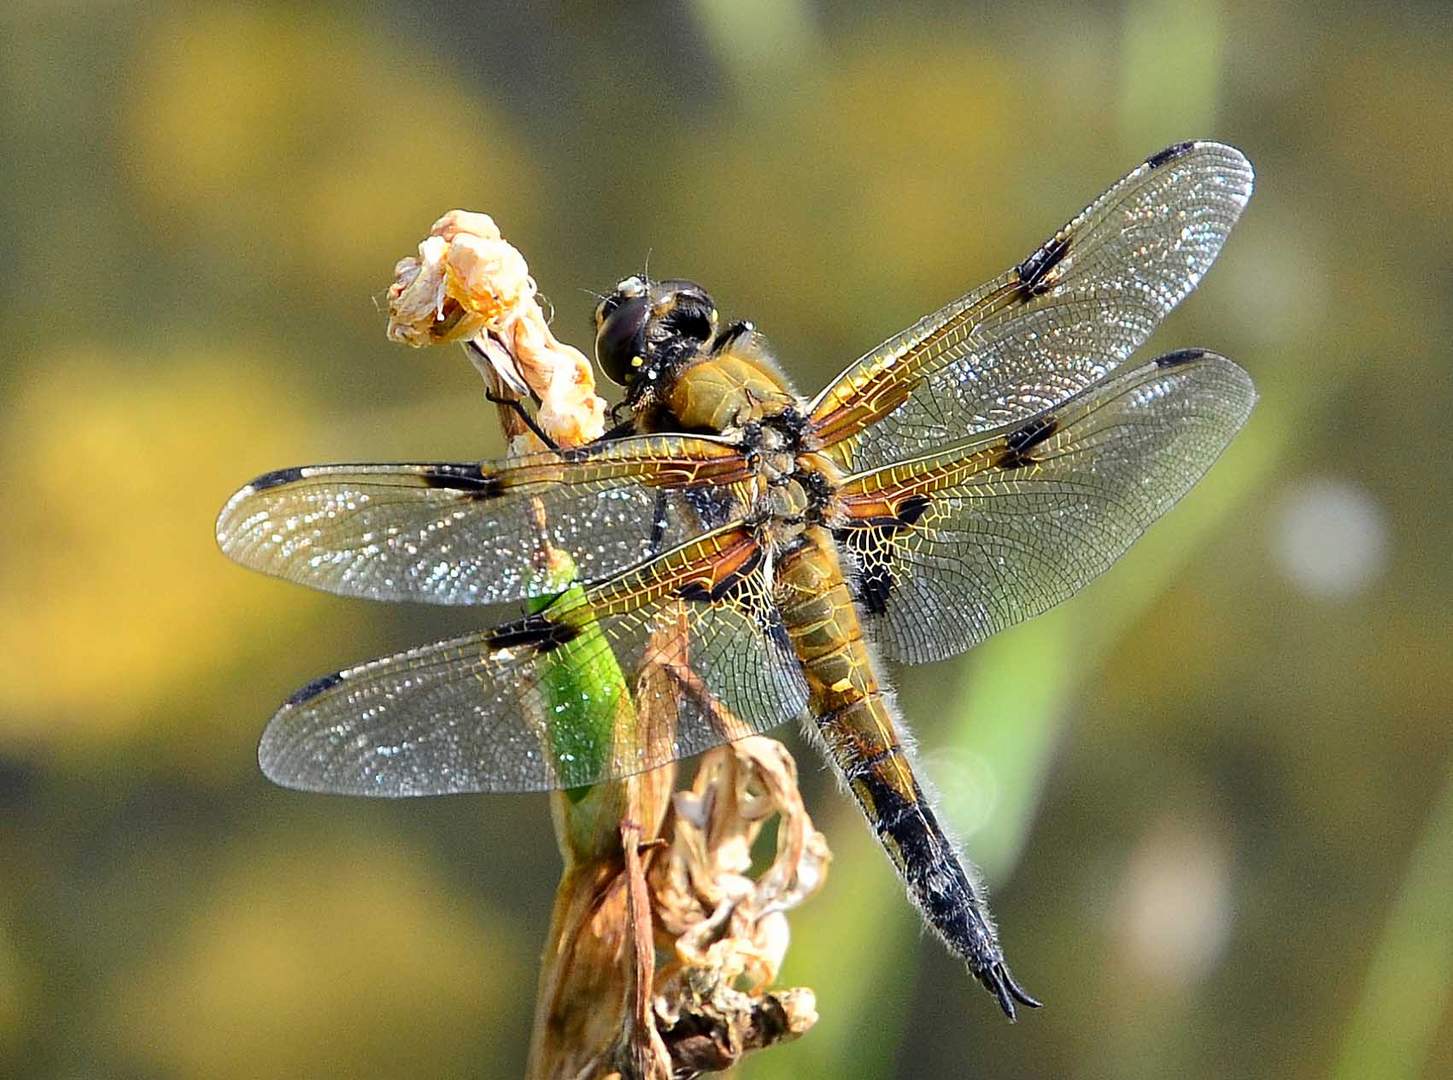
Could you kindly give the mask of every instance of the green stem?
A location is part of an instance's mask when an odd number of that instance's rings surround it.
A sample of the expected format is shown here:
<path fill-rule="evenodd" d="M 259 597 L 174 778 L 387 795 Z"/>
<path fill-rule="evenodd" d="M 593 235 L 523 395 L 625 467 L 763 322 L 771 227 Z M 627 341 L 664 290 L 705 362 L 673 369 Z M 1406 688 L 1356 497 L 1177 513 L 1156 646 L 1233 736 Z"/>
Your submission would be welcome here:
<path fill-rule="evenodd" d="M 1450 994 L 1450 972 L 1453 968 L 1453 773 L 1453 769 L 1430 813 L 1369 968 L 1362 996 L 1348 1028 L 1334 1075 L 1339 1080 L 1362 1080 L 1367 1077 L 1393 1078 L 1422 1076 L 1432 1040 L 1447 1010 Z"/>

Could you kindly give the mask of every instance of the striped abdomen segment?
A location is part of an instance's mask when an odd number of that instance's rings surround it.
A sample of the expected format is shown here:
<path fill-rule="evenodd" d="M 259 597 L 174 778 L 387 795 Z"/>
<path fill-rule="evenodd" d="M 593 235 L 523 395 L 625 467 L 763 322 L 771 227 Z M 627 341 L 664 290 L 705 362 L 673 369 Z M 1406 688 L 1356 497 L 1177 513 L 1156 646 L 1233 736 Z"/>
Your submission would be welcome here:
<path fill-rule="evenodd" d="M 814 527 L 805 533 L 806 544 L 783 559 L 777 577 L 778 601 L 790 639 L 807 675 L 814 721 L 826 747 L 928 923 L 995 996 L 1008 1016 L 1015 1017 L 1015 1002 L 1033 1006 L 1038 1004 L 1016 985 L 1007 968 L 981 890 L 974 885 L 952 843 L 945 836 L 914 775 L 891 705 L 878 685 L 871 656 L 863 640 L 859 620 L 831 538 L 825 531 Z"/>

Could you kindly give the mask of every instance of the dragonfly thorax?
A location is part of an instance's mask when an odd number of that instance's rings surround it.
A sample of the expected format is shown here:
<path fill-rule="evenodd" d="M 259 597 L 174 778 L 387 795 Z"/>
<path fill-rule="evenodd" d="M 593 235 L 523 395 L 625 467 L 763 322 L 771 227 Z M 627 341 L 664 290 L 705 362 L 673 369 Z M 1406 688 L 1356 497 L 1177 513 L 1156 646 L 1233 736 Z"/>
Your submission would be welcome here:
<path fill-rule="evenodd" d="M 805 530 L 813 526 L 831 524 L 841 516 L 837 495 L 844 479 L 836 465 L 824 456 L 813 452 L 804 452 L 791 456 L 789 468 L 780 472 L 775 471 L 775 463 L 765 467 L 760 475 L 760 492 L 752 518 L 762 544 L 780 553 L 797 546 Z"/>

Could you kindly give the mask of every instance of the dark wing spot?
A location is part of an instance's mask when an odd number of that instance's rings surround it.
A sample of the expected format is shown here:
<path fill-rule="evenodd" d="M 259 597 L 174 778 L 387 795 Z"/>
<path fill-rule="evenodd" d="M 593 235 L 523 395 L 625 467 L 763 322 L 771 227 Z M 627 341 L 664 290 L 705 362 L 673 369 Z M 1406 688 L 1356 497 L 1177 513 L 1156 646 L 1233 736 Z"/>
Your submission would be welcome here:
<path fill-rule="evenodd" d="M 856 598 L 868 615 L 884 615 L 887 611 L 889 601 L 898 583 L 893 567 L 893 554 L 896 535 L 915 526 L 933 505 L 931 497 L 922 493 L 909 496 L 896 505 L 893 514 L 858 520 L 835 531 L 835 539 L 856 556 L 859 569 L 856 579 Z"/>
<path fill-rule="evenodd" d="M 700 582 L 689 582 L 678 589 L 675 595 L 681 599 L 693 602 L 714 603 L 724 600 L 734 600 L 742 590 L 749 588 L 748 581 L 760 566 L 763 557 L 761 549 L 757 548 L 743 565 L 709 588 Z"/>
<path fill-rule="evenodd" d="M 1004 449 L 994 463 L 998 468 L 1005 469 L 1019 468 L 1031 464 L 1036 460 L 1031 451 L 1052 437 L 1058 429 L 1059 423 L 1054 414 L 1043 414 L 1033 418 L 1006 438 Z"/>
<path fill-rule="evenodd" d="M 1042 414 L 1033 418 L 1006 438 L 1006 449 L 1017 453 L 1021 453 L 1041 444 L 1053 435 L 1058 427 L 1058 422 L 1054 414 Z"/>
<path fill-rule="evenodd" d="M 504 485 L 497 474 L 483 472 L 479 465 L 438 465 L 421 474 L 423 482 L 430 488 L 459 491 L 473 499 L 488 499 L 500 496 L 504 490 Z"/>
<path fill-rule="evenodd" d="M 923 494 L 911 495 L 896 507 L 896 521 L 899 526 L 904 528 L 913 526 L 919 521 L 932 504 L 930 496 Z"/>
<path fill-rule="evenodd" d="M 487 636 L 486 643 L 491 650 L 510 649 L 528 649 L 540 653 L 546 653 L 567 644 L 578 636 L 580 631 L 577 627 L 552 620 L 544 613 L 538 613 L 496 628 Z"/>
<path fill-rule="evenodd" d="M 1145 162 L 1151 169 L 1155 169 L 1184 156 L 1194 148 L 1195 142 L 1187 141 L 1175 144 L 1164 149 L 1149 157 Z"/>
<path fill-rule="evenodd" d="M 1180 350 L 1158 357 L 1155 362 L 1162 369 L 1175 367 L 1202 359 L 1208 355 L 1204 349 L 1189 348 Z"/>
<path fill-rule="evenodd" d="M 767 637 L 780 656 L 790 659 L 795 658 L 795 650 L 785 624 L 779 613 L 774 609 L 767 627 Z"/>
<path fill-rule="evenodd" d="M 265 491 L 277 487 L 295 482 L 303 477 L 303 467 L 291 467 L 267 473 L 253 480 L 249 486 L 254 493 Z"/>
<path fill-rule="evenodd" d="M 887 612 L 888 602 L 896 585 L 896 580 L 891 567 L 885 562 L 879 561 L 870 566 L 865 566 L 859 576 L 857 599 L 867 613 L 874 615 L 882 615 Z"/>
<path fill-rule="evenodd" d="M 1042 294 L 1052 286 L 1046 279 L 1055 266 L 1059 264 L 1070 250 L 1071 244 L 1069 235 L 1057 235 L 1045 243 L 1016 268 L 1025 299 Z"/>
<path fill-rule="evenodd" d="M 654 501 L 651 530 L 649 539 L 648 550 L 652 556 L 659 554 L 666 532 L 668 524 L 668 507 L 666 491 L 658 488 Z"/>
<path fill-rule="evenodd" d="M 343 682 L 344 678 L 343 673 L 333 673 L 314 680 L 298 690 L 286 700 L 285 706 L 290 707 L 301 705 L 313 699 Z"/>

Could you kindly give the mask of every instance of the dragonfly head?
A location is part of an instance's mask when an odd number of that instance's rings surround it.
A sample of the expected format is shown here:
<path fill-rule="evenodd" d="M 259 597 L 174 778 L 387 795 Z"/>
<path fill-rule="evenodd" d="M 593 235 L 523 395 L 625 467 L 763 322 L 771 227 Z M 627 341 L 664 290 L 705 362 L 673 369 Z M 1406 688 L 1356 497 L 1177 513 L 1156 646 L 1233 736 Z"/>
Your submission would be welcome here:
<path fill-rule="evenodd" d="M 618 283 L 613 292 L 604 298 L 595 311 L 596 340 L 594 353 L 598 367 L 614 383 L 628 387 L 642 377 L 657 379 L 665 367 L 694 354 L 716 334 L 718 314 L 710 296 L 701 286 L 689 281 L 673 279 L 657 282 L 635 275 Z"/>

